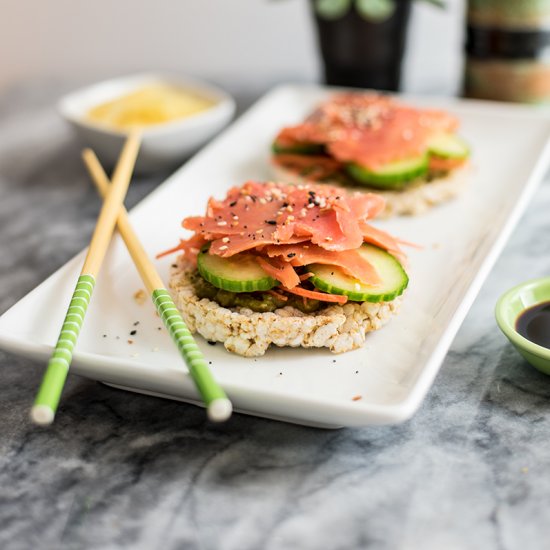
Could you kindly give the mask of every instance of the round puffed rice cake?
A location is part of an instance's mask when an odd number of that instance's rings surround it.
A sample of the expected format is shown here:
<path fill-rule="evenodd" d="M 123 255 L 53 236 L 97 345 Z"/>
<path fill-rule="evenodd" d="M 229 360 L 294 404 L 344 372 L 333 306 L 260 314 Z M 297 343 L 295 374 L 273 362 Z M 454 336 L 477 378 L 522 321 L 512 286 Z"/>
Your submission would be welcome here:
<path fill-rule="evenodd" d="M 169 284 L 176 304 L 191 332 L 199 334 L 209 341 L 222 342 L 228 351 L 247 357 L 254 357 L 263 355 L 271 344 L 281 347 L 326 347 L 335 353 L 350 351 L 363 345 L 367 333 L 379 329 L 398 311 L 401 301 L 400 297 L 388 302 L 377 303 L 361 302 L 350 302 L 344 305 L 332 305 L 313 313 L 304 313 L 297 309 L 289 306 L 283 307 L 272 312 L 258 313 L 244 307 L 226 308 L 207 298 L 198 298 L 189 277 L 192 271 L 181 258 L 172 270 Z"/>

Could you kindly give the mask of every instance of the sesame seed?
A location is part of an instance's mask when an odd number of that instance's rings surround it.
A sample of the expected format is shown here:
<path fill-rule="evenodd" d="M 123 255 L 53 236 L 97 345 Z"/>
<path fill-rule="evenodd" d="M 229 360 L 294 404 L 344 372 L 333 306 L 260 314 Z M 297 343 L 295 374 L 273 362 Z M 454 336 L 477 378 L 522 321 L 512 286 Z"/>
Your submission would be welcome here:
<path fill-rule="evenodd" d="M 224 243 L 228 243 L 230 239 L 228 237 L 224 237 L 223 239 L 222 237 L 222 242 Z"/>
<path fill-rule="evenodd" d="M 220 249 L 218 250 L 223 251 L 228 249 L 228 246 L 224 245 L 218 248 Z"/>
<path fill-rule="evenodd" d="M 227 224 L 227 222 L 225 221 L 221 221 L 217 222 L 217 225 L 220 226 L 226 226 Z"/>

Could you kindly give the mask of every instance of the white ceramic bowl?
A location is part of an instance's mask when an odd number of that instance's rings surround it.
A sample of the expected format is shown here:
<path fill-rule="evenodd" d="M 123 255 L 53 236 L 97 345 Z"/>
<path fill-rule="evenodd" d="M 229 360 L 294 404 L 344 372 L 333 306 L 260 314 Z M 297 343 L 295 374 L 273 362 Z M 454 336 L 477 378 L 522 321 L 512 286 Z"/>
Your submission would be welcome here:
<path fill-rule="evenodd" d="M 216 87 L 199 80 L 174 74 L 144 73 L 101 82 L 71 93 L 63 97 L 58 104 L 58 109 L 61 114 L 72 126 L 83 143 L 93 149 L 104 164 L 108 166 L 114 165 L 125 138 L 125 132 L 117 130 L 86 120 L 85 115 L 92 107 L 115 98 L 152 83 L 161 82 L 177 85 L 214 101 L 214 105 L 207 110 L 180 120 L 144 128 L 141 147 L 135 171 L 149 172 L 177 165 L 220 131 L 231 119 L 235 111 L 235 103 L 232 97 L 222 90 Z"/>

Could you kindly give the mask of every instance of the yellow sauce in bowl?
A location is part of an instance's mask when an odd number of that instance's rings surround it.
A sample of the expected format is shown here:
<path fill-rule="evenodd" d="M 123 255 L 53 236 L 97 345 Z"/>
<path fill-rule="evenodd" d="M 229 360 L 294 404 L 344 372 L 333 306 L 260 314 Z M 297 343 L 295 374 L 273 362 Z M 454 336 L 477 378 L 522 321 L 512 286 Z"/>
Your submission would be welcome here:
<path fill-rule="evenodd" d="M 216 102 L 188 90 L 174 85 L 159 83 L 145 86 L 137 90 L 91 108 L 86 115 L 86 120 L 104 125 L 119 130 L 124 130 L 158 125 L 186 118 L 211 108 Z"/>

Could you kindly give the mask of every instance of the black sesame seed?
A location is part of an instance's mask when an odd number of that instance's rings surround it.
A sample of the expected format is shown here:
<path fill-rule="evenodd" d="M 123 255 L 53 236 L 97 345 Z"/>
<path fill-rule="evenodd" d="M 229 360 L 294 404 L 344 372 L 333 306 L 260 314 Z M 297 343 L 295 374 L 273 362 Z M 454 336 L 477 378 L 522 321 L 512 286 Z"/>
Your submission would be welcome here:
<path fill-rule="evenodd" d="M 237 203 L 237 201 L 233 201 L 228 205 L 231 207 L 235 206 Z"/>
<path fill-rule="evenodd" d="M 264 222 L 270 225 L 276 225 L 276 221 L 274 220 L 267 220 Z"/>
<path fill-rule="evenodd" d="M 296 253 L 288 253 L 287 256 L 288 258 L 292 258 L 296 256 Z"/>
<path fill-rule="evenodd" d="M 138 321 L 137 321 L 133 323 L 133 326 L 138 326 L 140 322 Z"/>
<path fill-rule="evenodd" d="M 131 334 L 132 336 L 136 334 L 137 332 L 137 330 L 133 330 L 130 332 L 130 336 Z"/>

